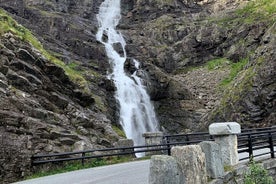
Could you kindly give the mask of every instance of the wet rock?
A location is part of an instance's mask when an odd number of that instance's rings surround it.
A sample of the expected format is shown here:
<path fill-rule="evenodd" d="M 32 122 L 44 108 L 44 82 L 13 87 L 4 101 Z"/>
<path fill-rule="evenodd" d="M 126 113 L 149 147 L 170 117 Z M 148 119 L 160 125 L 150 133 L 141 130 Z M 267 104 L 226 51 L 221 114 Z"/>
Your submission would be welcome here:
<path fill-rule="evenodd" d="M 113 46 L 114 50 L 122 57 L 124 57 L 124 53 L 123 46 L 119 43 L 114 43 Z"/>
<path fill-rule="evenodd" d="M 124 67 L 125 71 L 129 72 L 130 75 L 132 75 L 137 69 L 133 60 L 134 59 L 128 58 L 127 58 L 124 64 Z"/>

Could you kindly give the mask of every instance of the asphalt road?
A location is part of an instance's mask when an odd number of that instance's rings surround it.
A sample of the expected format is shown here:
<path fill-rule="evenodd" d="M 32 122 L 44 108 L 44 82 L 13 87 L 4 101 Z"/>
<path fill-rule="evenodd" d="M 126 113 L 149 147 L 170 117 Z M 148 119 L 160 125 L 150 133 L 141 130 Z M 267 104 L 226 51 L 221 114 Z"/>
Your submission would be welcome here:
<path fill-rule="evenodd" d="M 149 160 L 145 160 L 143 161 L 138 161 L 126 163 L 112 165 L 99 167 L 88 169 L 81 170 L 59 174 L 49 176 L 35 179 L 18 182 L 15 184 L 148 184 L 149 164 Z"/>
<path fill-rule="evenodd" d="M 145 160 L 143 161 L 137 161 L 125 163 L 106 166 L 92 168 L 90 169 L 79 170 L 70 172 L 43 177 L 35 179 L 18 182 L 15 184 L 148 184 L 149 166 L 149 160 Z M 260 154 L 269 151 L 269 149 L 261 149 L 263 150 L 254 151 L 254 155 Z M 238 155 L 240 159 L 248 156 L 248 153 L 242 153 Z M 261 157 L 257 157 L 259 159 L 271 156 L 268 154 Z M 247 160 L 241 161 L 243 162 L 249 161 Z"/>

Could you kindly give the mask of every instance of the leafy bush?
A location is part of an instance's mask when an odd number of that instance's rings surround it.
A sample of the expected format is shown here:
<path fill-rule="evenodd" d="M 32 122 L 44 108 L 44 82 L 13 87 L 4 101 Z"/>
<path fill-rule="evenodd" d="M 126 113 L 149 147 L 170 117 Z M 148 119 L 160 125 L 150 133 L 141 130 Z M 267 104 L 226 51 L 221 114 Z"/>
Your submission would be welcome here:
<path fill-rule="evenodd" d="M 244 184 L 273 184 L 273 180 L 272 177 L 269 176 L 267 170 L 266 170 L 259 164 L 257 164 L 252 160 L 249 165 L 249 170 L 246 174 L 244 180 Z"/>

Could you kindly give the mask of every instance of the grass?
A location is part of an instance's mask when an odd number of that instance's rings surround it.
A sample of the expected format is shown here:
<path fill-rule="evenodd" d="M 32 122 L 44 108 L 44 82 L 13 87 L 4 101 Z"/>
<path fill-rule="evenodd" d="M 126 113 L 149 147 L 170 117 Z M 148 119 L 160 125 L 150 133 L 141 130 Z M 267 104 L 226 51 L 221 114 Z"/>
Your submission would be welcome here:
<path fill-rule="evenodd" d="M 225 165 L 224 167 L 224 171 L 227 172 L 233 171 L 234 169 L 234 167 L 230 165 Z"/>
<path fill-rule="evenodd" d="M 240 71 L 242 71 L 248 62 L 250 60 L 247 58 L 241 59 L 241 60 L 237 62 L 233 62 L 225 58 L 216 58 L 218 59 L 211 60 L 205 64 L 205 67 L 209 70 L 226 69 L 230 68 L 229 69 L 230 71 L 229 75 L 224 78 L 219 85 L 220 87 L 224 87 L 231 83 L 237 76 L 238 75 Z"/>
<path fill-rule="evenodd" d="M 112 129 L 121 137 L 127 138 L 126 137 L 126 136 L 123 130 L 121 130 L 118 126 L 114 125 L 112 125 Z"/>
<path fill-rule="evenodd" d="M 72 162 L 68 162 L 64 164 L 59 164 L 54 165 L 53 168 L 49 170 L 43 170 L 36 172 L 33 175 L 29 176 L 28 176 L 24 179 L 31 179 L 46 176 L 62 173 L 68 172 L 76 170 L 90 168 L 104 165 L 107 163 L 102 159 L 94 159 L 87 163 L 87 162 L 83 165 L 79 162 L 76 161 Z"/>
<path fill-rule="evenodd" d="M 63 173 L 77 170 L 91 168 L 108 165 L 133 161 L 144 160 L 150 159 L 150 157 L 134 158 L 131 156 L 114 156 L 112 157 L 104 158 L 100 158 L 85 160 L 84 166 L 83 164 L 82 166 L 81 161 L 74 161 L 68 162 L 61 164 L 52 164 L 50 170 L 40 170 L 31 175 L 24 178 L 24 180 L 37 178 L 51 175 Z"/>
<path fill-rule="evenodd" d="M 227 65 L 229 65 L 230 61 L 228 59 L 224 58 L 219 58 L 217 59 L 212 60 L 208 62 L 207 62 L 206 66 L 208 69 L 209 70 L 214 70 L 219 68 L 224 67 Z"/>
<path fill-rule="evenodd" d="M 234 105 L 235 104 L 246 95 L 246 94 L 252 87 L 254 76 L 256 75 L 255 70 L 256 69 L 252 66 L 239 72 L 238 76 L 237 76 L 239 79 L 222 88 L 220 88 L 224 90 L 222 93 L 222 97 L 220 103 L 219 108 L 215 110 L 212 114 L 212 118 L 216 117 L 218 115 L 224 117 L 227 111 L 226 109 L 232 109 Z M 236 113 L 237 112 L 241 111 L 242 106 L 237 106 L 235 109 Z"/>
<path fill-rule="evenodd" d="M 220 86 L 225 86 L 232 82 L 236 77 L 240 71 L 242 71 L 247 63 L 248 63 L 249 59 L 247 58 L 246 58 L 236 63 L 231 63 L 231 67 L 229 76 L 228 76 L 221 81 Z"/>
<path fill-rule="evenodd" d="M 237 9 L 229 16 L 218 17 L 216 16 L 212 18 L 209 18 L 209 22 L 214 23 L 223 27 L 235 27 L 240 24 L 250 24 L 248 25 L 254 24 L 257 22 L 264 22 L 268 25 L 272 25 L 276 20 L 276 1 L 274 0 L 252 0 L 242 7 Z"/>
<path fill-rule="evenodd" d="M 242 8 L 237 10 L 236 13 L 240 16 L 244 17 L 246 22 L 247 21 L 252 22 L 252 21 L 260 19 L 265 19 L 270 17 L 276 13 L 276 1 L 274 0 L 252 0 L 254 1 L 250 1 L 246 6 Z"/>
<path fill-rule="evenodd" d="M 65 63 L 58 59 L 43 48 L 42 44 L 39 41 L 30 31 L 19 24 L 7 14 L 4 10 L 0 9 L 0 37 L 4 34 L 9 32 L 16 36 L 23 41 L 29 43 L 35 48 L 42 53 L 42 55 L 46 57 L 47 59 L 63 69 L 68 77 L 75 83 L 79 85 L 80 88 L 87 92 L 89 91 L 87 82 L 82 75 L 81 72 L 74 69 L 74 66 L 68 65 L 65 64 Z"/>

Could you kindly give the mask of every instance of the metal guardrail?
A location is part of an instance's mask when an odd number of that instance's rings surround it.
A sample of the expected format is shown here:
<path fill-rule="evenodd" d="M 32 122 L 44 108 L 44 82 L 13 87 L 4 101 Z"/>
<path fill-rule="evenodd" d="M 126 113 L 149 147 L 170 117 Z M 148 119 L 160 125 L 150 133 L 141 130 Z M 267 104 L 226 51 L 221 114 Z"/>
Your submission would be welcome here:
<path fill-rule="evenodd" d="M 210 133 L 206 132 L 199 132 L 197 133 L 180 134 L 172 135 L 165 135 L 164 137 L 164 141 L 167 146 L 168 154 L 169 155 L 171 155 L 171 153 L 170 151 L 172 146 L 180 145 L 184 145 L 197 144 L 203 141 L 212 140 L 213 140 L 213 137 L 208 134 Z"/>
<path fill-rule="evenodd" d="M 166 145 L 164 144 L 160 144 L 156 145 L 140 146 L 127 147 L 109 148 L 101 149 L 97 149 L 82 151 L 73 152 L 59 153 L 51 154 L 39 155 L 35 155 L 31 157 L 32 163 L 32 165 L 35 165 L 48 163 L 61 162 L 66 161 L 81 160 L 83 165 L 84 164 L 84 160 L 89 159 L 96 158 L 100 158 L 113 156 L 128 155 L 132 155 L 136 153 L 147 152 L 167 150 Z M 100 155 L 99 152 L 103 152 Z"/>
<path fill-rule="evenodd" d="M 157 152 L 170 155 L 170 150 L 172 146 L 181 145 L 197 144 L 203 141 L 213 140 L 213 136 L 210 136 L 208 132 L 201 132 L 197 133 L 182 134 L 172 135 L 165 135 L 163 138 L 163 144 L 149 145 L 142 146 L 124 147 L 113 148 L 97 149 L 83 151 L 60 153 L 49 154 L 41 155 L 33 155 L 31 158 L 33 166 L 40 164 L 62 162 L 66 161 L 79 160 L 84 164 L 84 161 L 88 159 L 108 157 L 112 156 L 129 155 L 133 155 L 136 153 L 157 151 Z M 248 157 L 241 158 L 241 160 L 247 159 L 251 157 L 257 157 L 265 155 L 270 154 L 271 158 L 275 158 L 275 151 L 274 147 L 276 146 L 276 127 L 269 127 L 271 128 L 251 129 L 246 129 L 242 130 L 242 133 L 238 135 L 238 153 L 248 153 Z M 261 153 L 255 153 L 259 150 L 265 150 Z"/>
<path fill-rule="evenodd" d="M 248 153 L 248 157 L 245 157 L 239 160 L 243 160 L 251 158 L 258 157 L 266 155 L 270 155 L 271 158 L 275 158 L 276 135 L 276 127 L 272 127 L 268 129 L 255 129 L 252 131 L 242 132 L 242 133 L 238 135 L 238 153 Z"/>

